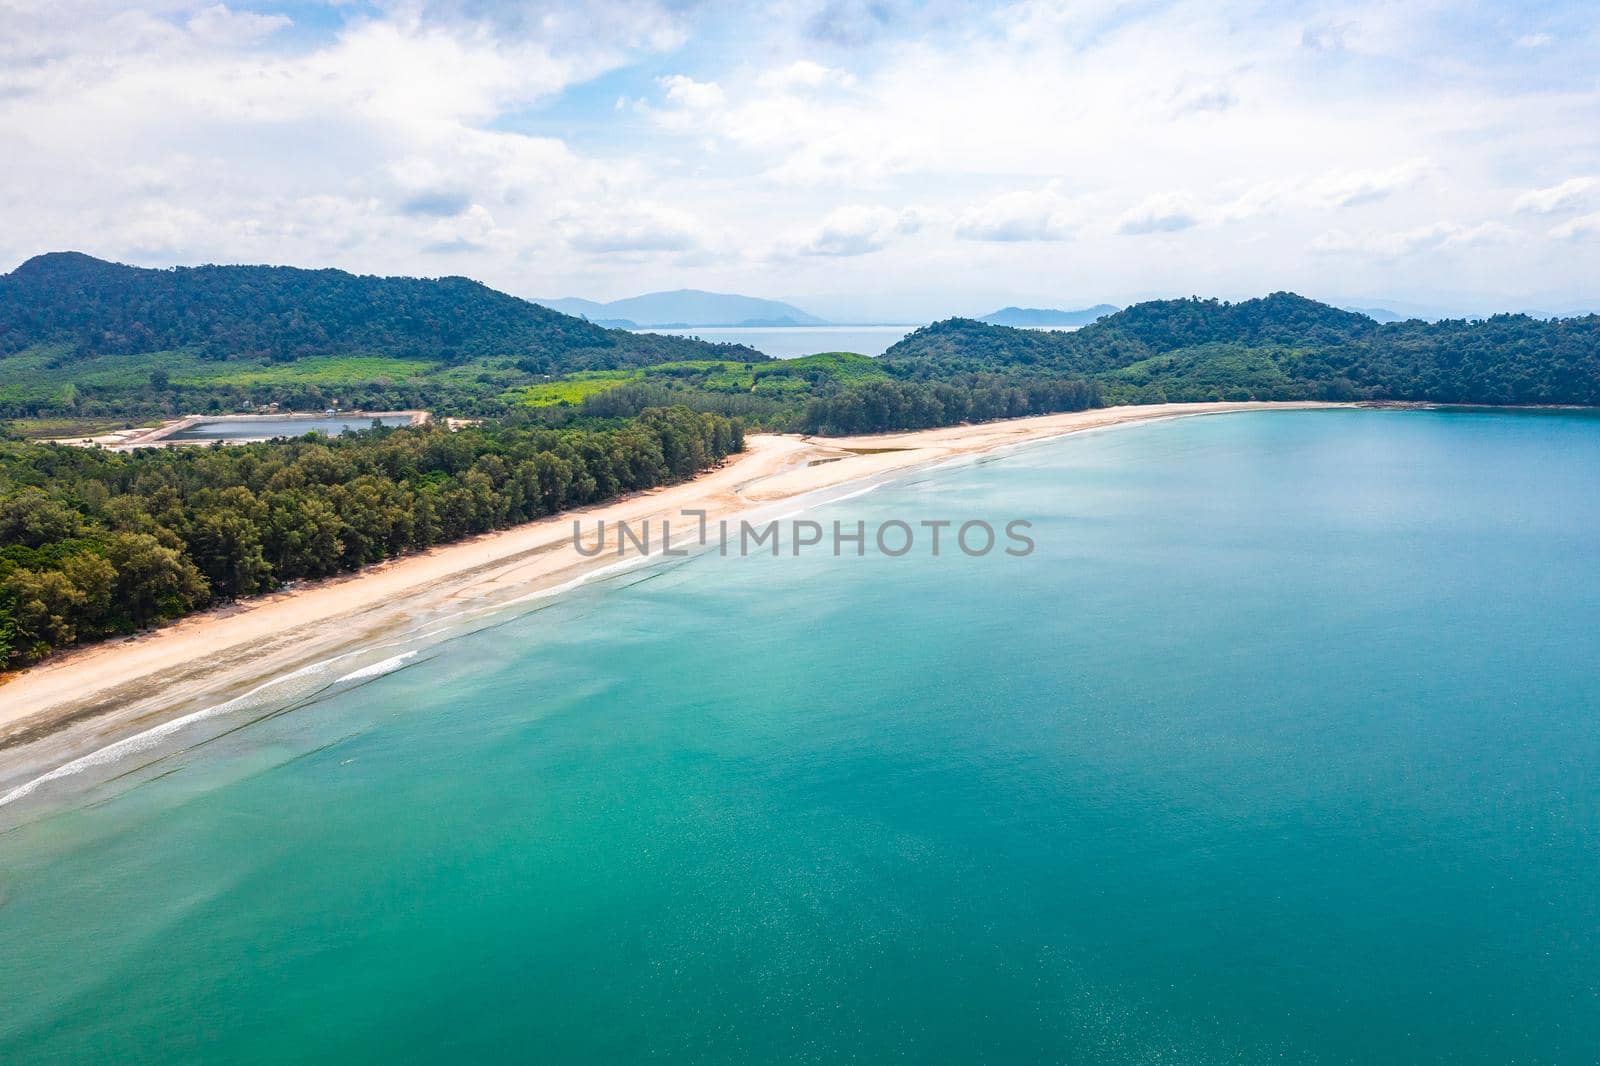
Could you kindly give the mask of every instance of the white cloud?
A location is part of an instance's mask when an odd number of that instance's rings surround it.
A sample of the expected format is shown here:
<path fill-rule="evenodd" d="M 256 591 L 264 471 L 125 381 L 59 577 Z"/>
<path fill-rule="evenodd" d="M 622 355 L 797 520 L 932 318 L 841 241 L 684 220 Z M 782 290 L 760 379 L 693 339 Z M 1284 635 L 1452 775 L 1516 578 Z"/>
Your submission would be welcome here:
<path fill-rule="evenodd" d="M 809 60 L 801 59 L 781 68 L 763 73 L 757 80 L 757 84 L 763 88 L 778 91 L 811 90 L 827 88 L 848 88 L 856 84 L 855 76 L 844 70 L 823 65 Z"/>
<path fill-rule="evenodd" d="M 1331 231 L 1316 238 L 1311 245 L 1313 251 L 1325 254 L 1366 256 L 1381 259 L 1393 259 L 1430 251 L 1469 246 L 1507 243 L 1516 239 L 1516 233 L 1502 224 L 1490 221 L 1470 226 L 1451 222 L 1442 222 L 1401 231 L 1370 231 L 1355 233 L 1339 230 Z"/>
<path fill-rule="evenodd" d="M 675 74 L 658 79 L 670 108 L 654 109 L 647 100 L 637 100 L 633 106 L 636 111 L 650 118 L 657 127 L 673 133 L 689 132 L 701 128 L 714 121 L 726 105 L 727 97 L 722 87 L 714 82 L 701 82 L 685 75 Z"/>
<path fill-rule="evenodd" d="M 1174 110 L 1178 115 L 1191 114 L 1217 113 L 1226 111 L 1236 106 L 1239 101 L 1234 91 L 1225 84 L 1215 83 L 1183 86 L 1173 93 Z"/>
<path fill-rule="evenodd" d="M 560 224 L 569 247 L 588 254 L 679 252 L 689 251 L 698 246 L 703 226 L 688 212 L 654 202 L 638 201 L 599 211 L 588 205 L 572 205 L 569 214 Z"/>
<path fill-rule="evenodd" d="M 1588 194 L 1600 183 L 1593 177 L 1584 176 L 1573 178 L 1551 187 L 1527 191 L 1517 196 L 1512 205 L 1514 212 L 1525 214 L 1550 214 L 1572 209 L 1581 205 L 1589 198 Z"/>
<path fill-rule="evenodd" d="M 1600 270 L 1592 219 L 1600 188 L 1545 183 L 1595 171 L 1600 154 L 1600 88 L 1593 79 L 1594 13 L 1575 5 L 1509 31 L 1501 14 L 1468 0 L 1399 5 L 1363 0 L 1317 10 L 1186 0 L 1150 5 L 1111 0 L 1003 0 L 997 5 L 839 2 L 818 22 L 817 4 L 705 5 L 669 0 L 596 0 L 586 5 L 475 0 L 370 0 L 321 6 L 204 0 L 0 0 L 0 270 L 37 251 L 68 246 L 134 260 L 287 262 L 402 273 L 450 269 L 524 293 L 615 297 L 650 288 L 762 289 L 942 314 L 979 302 L 1020 303 L 1068 290 L 1115 303 L 1178 291 L 1240 297 L 1280 288 L 1428 301 L 1444 284 L 1473 289 L 1475 306 L 1565 306 L 1581 300 Z M 1486 249 L 1441 272 L 1429 257 L 1476 241 Z M 1124 233 L 1182 233 L 1153 257 Z M 1426 220 L 1502 218 L 1516 237 L 1470 222 L 1426 226 Z M 1516 36 L 1559 26 L 1559 40 L 1514 47 Z"/>
<path fill-rule="evenodd" d="M 1427 160 L 1417 160 L 1379 169 L 1330 174 L 1311 183 L 1307 190 L 1313 202 L 1329 208 L 1342 208 L 1377 202 L 1418 183 L 1432 167 Z"/>
<path fill-rule="evenodd" d="M 256 42 L 293 24 L 291 19 L 281 15 L 263 15 L 251 12 L 236 12 L 221 4 L 216 4 L 190 16 L 185 25 L 191 35 L 211 46 L 234 46 Z"/>
<path fill-rule="evenodd" d="M 1296 204 L 1303 183 L 1290 179 L 1277 179 L 1255 185 L 1220 204 L 1213 213 L 1217 222 L 1234 222 L 1248 220 Z"/>
<path fill-rule="evenodd" d="M 1563 240 L 1600 238 L 1600 211 L 1571 219 L 1553 228 L 1550 232 L 1552 237 Z"/>
<path fill-rule="evenodd" d="M 481 205 L 474 204 L 461 211 L 437 219 L 424 229 L 421 250 L 428 253 L 468 253 L 488 250 L 501 236 L 493 216 Z"/>
<path fill-rule="evenodd" d="M 816 227 L 798 234 L 791 242 L 795 252 L 805 256 L 850 257 L 864 255 L 882 250 L 897 236 L 916 232 L 920 227 L 920 217 L 912 210 L 897 211 L 877 206 L 850 205 L 831 210 Z"/>
<path fill-rule="evenodd" d="M 165 260 L 189 246 L 198 234 L 210 229 L 215 223 L 196 210 L 178 205 L 157 202 L 144 205 L 125 223 L 123 238 L 130 248 L 152 259 Z"/>
<path fill-rule="evenodd" d="M 1069 237 L 1077 222 L 1073 209 L 1061 194 L 1057 182 L 1042 189 L 1015 191 L 1001 194 L 962 213 L 955 223 L 955 236 L 964 240 L 1007 242 L 1026 241 L 1059 241 Z"/>
<path fill-rule="evenodd" d="M 1124 235 L 1140 235 L 1177 232 L 1196 226 L 1200 221 L 1198 211 L 1191 196 L 1186 193 L 1164 193 L 1151 196 L 1122 214 L 1116 222 L 1117 232 Z"/>
<path fill-rule="evenodd" d="M 685 75 L 675 74 L 659 79 L 670 102 L 692 110 L 705 110 L 721 106 L 726 102 L 726 96 L 721 87 L 714 82 L 699 82 Z"/>
<path fill-rule="evenodd" d="M 1319 52 L 1335 52 L 1345 50 L 1356 28 L 1353 23 L 1325 23 L 1306 27 L 1302 32 L 1300 40 L 1302 47 Z"/>
<path fill-rule="evenodd" d="M 0 210 L 0 253 L 13 258 L 70 246 L 136 262 L 252 261 L 347 266 L 396 274 L 434 271 L 418 254 L 449 252 L 460 260 L 460 272 L 488 276 L 498 263 L 549 262 L 558 269 L 564 253 L 616 247 L 690 247 L 687 228 L 622 212 L 588 226 L 558 205 L 573 199 L 596 208 L 582 217 L 604 217 L 599 205 L 626 203 L 649 186 L 640 167 L 628 159 L 591 163 L 556 139 L 488 127 L 507 111 L 535 104 L 624 61 L 620 46 L 538 22 L 528 33 L 497 35 L 473 17 L 430 18 L 411 11 L 373 18 L 354 12 L 342 29 L 313 43 L 284 41 L 287 18 L 177 0 L 144 12 L 90 0 L 70 0 L 19 14 L 0 37 L 0 140 L 26 154 L 0 171 L 0 204 L 28 203 L 24 215 Z"/>
<path fill-rule="evenodd" d="M 1517 39 L 1516 44 L 1523 48 L 1542 48 L 1553 43 L 1554 39 L 1549 33 L 1531 33 Z"/>

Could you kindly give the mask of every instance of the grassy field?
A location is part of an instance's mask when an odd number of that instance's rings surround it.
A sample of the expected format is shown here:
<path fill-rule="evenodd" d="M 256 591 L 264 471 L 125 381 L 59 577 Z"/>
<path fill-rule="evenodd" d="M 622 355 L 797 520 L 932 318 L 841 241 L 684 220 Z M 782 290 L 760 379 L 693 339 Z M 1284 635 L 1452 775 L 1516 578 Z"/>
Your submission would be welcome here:
<path fill-rule="evenodd" d="M 310 384 L 337 387 L 387 380 L 401 380 L 439 370 L 440 364 L 423 360 L 412 360 L 367 356 L 340 356 L 336 357 L 312 357 L 279 364 L 209 362 L 186 368 L 181 372 L 169 372 L 172 383 L 183 386 L 220 384 L 241 386 Z"/>
<path fill-rule="evenodd" d="M 850 353 L 822 353 L 794 359 L 757 363 L 712 360 L 673 362 L 632 370 L 582 372 L 535 384 L 518 386 L 507 392 L 506 399 L 525 406 L 537 407 L 580 404 L 586 398 L 632 382 L 675 384 L 724 393 L 751 393 L 770 396 L 801 395 L 818 386 L 846 387 L 868 380 L 887 376 L 875 359 Z"/>
<path fill-rule="evenodd" d="M 581 371 L 553 379 L 536 375 L 522 368 L 515 357 L 480 357 L 467 362 L 449 363 L 358 354 L 312 357 L 277 363 L 257 359 L 209 360 L 192 351 L 167 351 L 136 355 L 76 356 L 67 346 L 33 348 L 0 359 L 0 413 L 60 412 L 49 420 L 64 424 L 63 436 L 127 425 L 110 417 L 118 408 L 149 413 L 231 409 L 247 399 L 265 403 L 313 387 L 331 400 L 354 395 L 385 400 L 385 390 L 414 386 L 433 389 L 448 404 L 457 399 L 488 398 L 525 407 L 579 406 L 588 398 L 622 385 L 642 382 L 718 393 L 751 395 L 782 402 L 887 376 L 875 359 L 849 353 L 824 353 L 783 361 L 696 360 L 617 370 Z M 36 435 L 58 435 L 53 429 Z"/>
<path fill-rule="evenodd" d="M 581 372 L 545 382 L 515 387 L 507 392 L 506 399 L 521 406 L 538 407 L 576 405 L 588 397 L 640 378 L 640 372 L 635 370 Z"/>
<path fill-rule="evenodd" d="M 10 419 L 5 425 L 13 434 L 26 439 L 64 439 L 93 437 L 113 431 L 141 426 L 153 426 L 159 424 L 159 420 L 133 421 L 125 419 L 69 418 Z"/>
<path fill-rule="evenodd" d="M 154 375 L 165 374 L 170 385 L 183 387 L 317 384 L 332 387 L 406 378 L 439 370 L 439 363 L 368 356 L 312 357 L 285 364 L 248 360 L 210 361 L 184 351 L 148 353 L 132 358 L 123 355 L 69 358 L 66 348 L 36 348 L 5 357 L 0 385 L 0 401 L 18 401 L 58 396 L 71 387 L 137 389 L 150 383 Z"/>

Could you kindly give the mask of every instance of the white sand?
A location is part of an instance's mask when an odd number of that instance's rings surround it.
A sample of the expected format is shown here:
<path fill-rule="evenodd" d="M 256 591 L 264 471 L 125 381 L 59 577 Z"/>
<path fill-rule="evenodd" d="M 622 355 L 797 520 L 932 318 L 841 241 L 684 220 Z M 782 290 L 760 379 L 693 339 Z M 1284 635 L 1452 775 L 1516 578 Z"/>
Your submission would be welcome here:
<path fill-rule="evenodd" d="M 371 645 L 455 609 L 490 607 L 564 584 L 619 561 L 613 551 L 585 559 L 571 546 L 573 519 L 581 519 L 589 543 L 596 523 L 670 519 L 687 533 L 681 511 L 704 508 L 710 521 L 857 481 L 878 478 L 913 466 L 1077 431 L 1155 419 L 1251 410 L 1320 407 L 1324 404 L 1215 403 L 1110 408 L 923 431 L 849 438 L 752 435 L 744 453 L 692 481 L 390 561 L 346 577 L 310 584 L 197 615 L 132 639 L 110 641 L 62 654 L 0 685 L 0 790 L 126 736 L 212 705 L 320 660 Z"/>

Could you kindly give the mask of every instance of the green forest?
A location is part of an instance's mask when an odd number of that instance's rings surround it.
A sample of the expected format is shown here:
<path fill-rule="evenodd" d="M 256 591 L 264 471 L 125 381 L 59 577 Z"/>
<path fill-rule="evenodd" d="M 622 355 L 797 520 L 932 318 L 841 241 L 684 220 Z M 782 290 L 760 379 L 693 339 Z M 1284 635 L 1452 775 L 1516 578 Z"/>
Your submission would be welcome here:
<path fill-rule="evenodd" d="M 1236 303 L 1196 299 L 1158 301 L 1135 305 L 1075 332 L 1019 330 L 959 318 L 933 324 L 905 338 L 881 357 L 888 372 L 908 380 L 941 381 L 962 373 L 993 371 L 1088 377 L 1099 385 L 1105 403 L 1315 399 L 1485 404 L 1600 404 L 1600 316 L 1553 320 L 1506 314 L 1483 320 L 1409 321 L 1384 324 L 1289 293 Z"/>
<path fill-rule="evenodd" d="M 132 268 L 71 252 L 33 258 L 0 281 L 0 535 L 0 665 L 25 665 L 60 647 L 161 622 L 207 605 L 357 568 L 396 555 L 691 476 L 739 450 L 747 429 L 847 435 L 929 427 L 1129 403 L 1311 399 L 1456 403 L 1600 405 L 1600 317 L 1546 321 L 1523 316 L 1385 324 L 1286 292 L 1237 303 L 1195 299 L 1143 302 L 1073 332 L 1025 330 L 954 318 L 917 330 L 877 359 L 840 351 L 778 361 L 745 347 L 602 328 L 460 278 L 384 278 L 279 267 Z M 290 410 L 418 408 L 485 421 L 454 433 L 437 425 L 236 446 L 119 452 L 29 443 L 31 437 L 80 435 L 187 414 L 257 410 L 271 403 Z"/>
<path fill-rule="evenodd" d="M 558 429 L 517 421 L 458 430 L 427 426 L 224 447 L 143 449 L 131 452 L 0 442 L 0 665 L 22 666 L 62 647 L 167 621 L 212 603 L 266 591 L 292 580 L 330 576 L 398 555 L 690 477 L 744 447 L 738 422 L 680 408 L 650 409 L 612 428 Z"/>
<path fill-rule="evenodd" d="M 77 253 L 52 253 L 32 258 L 0 279 L 0 419 L 157 420 L 187 413 L 220 413 L 273 403 L 301 411 L 337 406 L 362 410 L 424 408 L 460 414 L 495 415 L 515 406 L 517 389 L 575 372 L 644 366 L 682 360 L 768 361 L 768 357 L 745 347 L 599 327 L 459 277 L 429 279 L 359 276 L 340 271 L 257 266 L 209 266 L 155 270 L 114 264 Z"/>
<path fill-rule="evenodd" d="M 863 432 L 1071 409 L 1095 402 L 1095 391 L 1080 376 L 995 364 L 934 372 L 940 388 L 930 387 L 925 370 L 845 352 L 778 361 L 747 347 L 603 328 L 460 278 L 383 278 L 285 267 L 213 266 L 156 270 L 117 265 L 75 252 L 37 256 L 0 279 L 0 415 L 18 436 L 71 436 L 191 414 L 249 411 L 275 404 L 289 410 L 428 410 L 441 415 L 500 418 L 530 410 L 553 427 L 635 415 L 648 407 L 683 405 L 772 430 Z"/>
<path fill-rule="evenodd" d="M 1041 413 L 1089 405 L 1230 399 L 1325 399 L 1502 404 L 1600 404 L 1600 316 L 1547 321 L 1524 316 L 1383 323 L 1286 292 L 1236 303 L 1194 298 L 1140 303 L 1073 332 L 1028 330 L 954 318 L 919 329 L 875 360 L 838 352 L 779 362 L 746 347 L 603 328 L 462 279 L 383 278 L 281 267 L 133 268 L 74 253 L 52 253 L 31 260 L 0 280 L 0 414 L 19 435 L 37 436 L 200 413 L 252 410 L 273 403 L 295 410 L 425 408 L 438 414 L 497 417 L 531 409 L 551 425 L 630 416 L 647 407 L 681 405 L 741 419 L 750 427 L 813 432 L 861 432 Z"/>
<path fill-rule="evenodd" d="M 368 354 L 453 364 L 477 356 L 515 355 L 546 372 L 655 363 L 664 352 L 684 356 L 712 346 L 607 329 L 517 298 L 462 277 L 432 279 L 362 276 L 340 271 L 268 266 L 203 266 L 155 270 L 117 264 L 66 251 L 34 257 L 0 280 L 0 356 L 39 346 L 60 346 L 74 358 L 190 350 L 209 360 L 290 362 L 314 356 Z"/>

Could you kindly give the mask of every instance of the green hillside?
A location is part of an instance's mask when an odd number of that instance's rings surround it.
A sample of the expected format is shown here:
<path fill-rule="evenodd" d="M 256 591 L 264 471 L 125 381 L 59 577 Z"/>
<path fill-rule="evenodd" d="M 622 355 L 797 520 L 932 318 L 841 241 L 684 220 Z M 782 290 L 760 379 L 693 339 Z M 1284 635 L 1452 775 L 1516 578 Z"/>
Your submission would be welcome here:
<path fill-rule="evenodd" d="M 1600 404 L 1600 315 L 1554 321 L 1507 314 L 1483 320 L 1380 322 L 1289 293 L 1235 303 L 1195 299 L 1143 302 L 1073 333 L 1022 330 L 957 319 L 936 323 L 910 335 L 883 355 L 884 366 L 897 377 L 924 380 L 982 372 L 1085 376 L 1099 383 L 1106 403 L 1232 399 L 1355 399 L 1487 404 Z"/>
<path fill-rule="evenodd" d="M 748 348 L 602 328 L 459 277 L 430 279 L 360 276 L 341 271 L 258 266 L 207 266 L 158 270 L 126 266 L 67 251 L 37 256 L 0 279 L 0 417 L 40 416 L 157 415 L 186 410 L 219 410 L 268 401 L 312 407 L 337 399 L 349 406 L 442 406 L 491 414 L 507 389 L 575 371 L 625 368 L 696 359 L 766 360 Z"/>

